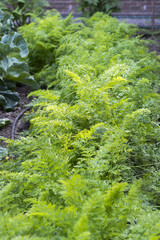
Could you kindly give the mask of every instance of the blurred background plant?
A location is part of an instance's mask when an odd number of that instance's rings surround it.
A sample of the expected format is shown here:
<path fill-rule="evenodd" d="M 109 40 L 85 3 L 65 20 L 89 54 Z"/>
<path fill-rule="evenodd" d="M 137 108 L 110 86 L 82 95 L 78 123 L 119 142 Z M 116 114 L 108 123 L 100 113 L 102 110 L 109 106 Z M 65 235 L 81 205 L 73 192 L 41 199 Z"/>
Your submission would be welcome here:
<path fill-rule="evenodd" d="M 1 0 L 0 4 L 0 8 L 3 12 L 8 14 L 8 13 L 13 17 L 14 27 L 16 28 L 23 25 L 27 23 L 30 23 L 31 21 L 32 14 L 40 17 L 41 16 L 43 15 L 45 11 L 45 7 L 48 7 L 49 5 L 48 1 L 46 0 L 16 0 L 18 1 L 12 0 Z"/>
<path fill-rule="evenodd" d="M 120 2 L 122 1 L 118 0 L 86 0 L 76 0 L 76 4 L 77 2 L 78 4 L 77 10 L 82 13 L 83 16 L 88 17 L 92 16 L 94 13 L 99 12 L 108 13 L 112 11 L 117 11 L 119 10 Z"/>

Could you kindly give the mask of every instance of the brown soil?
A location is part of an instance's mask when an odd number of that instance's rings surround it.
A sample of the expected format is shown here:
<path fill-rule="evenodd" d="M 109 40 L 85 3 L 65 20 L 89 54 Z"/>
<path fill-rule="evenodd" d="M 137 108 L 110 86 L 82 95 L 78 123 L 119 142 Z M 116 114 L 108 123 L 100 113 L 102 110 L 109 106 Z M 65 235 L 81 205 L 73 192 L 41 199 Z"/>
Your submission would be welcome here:
<path fill-rule="evenodd" d="M 14 122 L 16 118 L 22 111 L 31 100 L 31 98 L 27 98 L 27 96 L 31 91 L 30 87 L 29 87 L 25 85 L 20 85 L 22 86 L 17 86 L 16 92 L 18 92 L 20 99 L 19 105 L 12 110 L 13 111 L 7 112 L 0 110 L 0 119 L 4 118 L 8 118 L 11 122 L 9 125 L 2 128 L 0 128 L 0 137 L 2 136 L 6 138 L 11 138 L 12 127 Z M 15 130 L 15 135 L 16 137 L 19 133 L 20 132 L 25 130 L 28 129 L 29 125 L 29 123 L 25 122 L 23 116 L 18 120 Z M 6 145 L 4 141 L 2 141 L 2 146 L 4 146 Z"/>
<path fill-rule="evenodd" d="M 150 36 L 146 37 L 146 40 L 151 40 L 156 42 L 154 44 L 154 42 L 149 45 L 149 49 L 151 52 L 154 51 L 158 54 L 156 55 L 160 55 L 160 34 L 157 36 Z"/>
<path fill-rule="evenodd" d="M 149 47 L 149 51 L 151 52 L 155 51 L 157 55 L 160 55 L 160 31 L 154 32 L 153 32 L 150 30 L 143 29 L 139 29 L 138 34 L 137 32 L 137 37 L 138 35 L 143 36 L 140 38 L 148 41 L 151 43 L 147 46 Z"/>

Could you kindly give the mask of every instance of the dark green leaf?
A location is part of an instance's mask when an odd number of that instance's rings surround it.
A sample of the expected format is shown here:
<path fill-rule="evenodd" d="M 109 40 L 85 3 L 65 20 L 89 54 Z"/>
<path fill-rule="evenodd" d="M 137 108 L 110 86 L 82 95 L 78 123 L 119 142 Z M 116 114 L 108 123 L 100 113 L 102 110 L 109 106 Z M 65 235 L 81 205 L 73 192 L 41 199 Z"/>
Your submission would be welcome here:
<path fill-rule="evenodd" d="M 10 91 L 11 90 L 6 90 L 8 91 L 0 91 L 0 106 L 4 108 L 6 110 L 10 110 L 14 108 L 16 106 L 17 106 L 20 100 L 19 95 L 18 97 L 18 93 Z"/>
<path fill-rule="evenodd" d="M 15 49 L 17 46 L 20 52 L 20 54 L 22 58 L 27 56 L 28 55 L 28 51 L 27 44 L 25 40 L 22 36 L 22 35 L 16 32 L 12 33 L 11 33 L 3 36 L 1 40 L 1 42 L 5 44 L 9 44 L 12 49 Z"/>
<path fill-rule="evenodd" d="M 7 6 L 2 2 L 0 2 L 0 9 L 3 10 L 7 10 Z"/>
<path fill-rule="evenodd" d="M 10 58 L 6 57 L 4 59 L 0 61 L 0 68 L 1 74 L 4 73 L 6 73 L 8 68 L 9 63 L 9 59 Z"/>
<path fill-rule="evenodd" d="M 7 79 L 6 83 L 7 87 L 6 91 L 8 89 L 12 90 L 12 91 L 16 89 L 16 82 L 11 81 Z"/>
<path fill-rule="evenodd" d="M 38 83 L 35 81 L 33 77 L 29 74 L 28 69 L 28 65 L 26 63 L 17 61 L 14 62 L 14 59 L 9 59 L 11 60 L 9 65 L 12 64 L 8 69 L 5 78 L 9 80 L 17 82 L 26 84 L 26 85 L 30 86 L 34 89 L 38 89 L 39 87 Z"/>
<path fill-rule="evenodd" d="M 15 80 L 19 78 L 22 72 L 26 72 L 27 74 L 28 70 L 28 65 L 26 63 L 22 62 L 16 62 L 12 63 L 12 65 L 9 65 L 11 66 L 7 69 L 7 73 L 6 78 L 10 80 Z"/>
<path fill-rule="evenodd" d="M 7 103 L 7 102 L 4 96 L 0 94 L 0 107 L 4 108 Z"/>
<path fill-rule="evenodd" d="M 18 6 L 13 12 L 13 14 L 20 16 L 24 15 L 23 14 L 23 9 L 19 9 Z"/>
<path fill-rule="evenodd" d="M 0 59 L 3 59 L 5 57 L 11 52 L 10 47 L 8 44 L 3 44 L 5 43 L 0 42 Z"/>
<path fill-rule="evenodd" d="M 1 79 L 0 80 L 0 91 L 2 91 L 7 90 L 7 86 L 5 82 Z"/>

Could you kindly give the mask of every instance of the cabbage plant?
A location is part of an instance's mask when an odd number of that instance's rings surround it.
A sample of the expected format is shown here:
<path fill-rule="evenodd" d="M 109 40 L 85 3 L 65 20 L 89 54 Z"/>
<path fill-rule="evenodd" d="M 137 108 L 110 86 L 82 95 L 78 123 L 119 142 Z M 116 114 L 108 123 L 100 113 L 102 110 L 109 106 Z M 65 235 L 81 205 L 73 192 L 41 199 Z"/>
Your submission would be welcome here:
<path fill-rule="evenodd" d="M 17 105 L 19 101 L 19 97 L 17 93 L 10 91 L 15 89 L 16 85 L 16 83 L 22 83 L 32 87 L 33 89 L 37 89 L 38 85 L 32 76 L 30 75 L 28 66 L 26 62 L 21 61 L 21 59 L 26 57 L 28 55 L 28 51 L 27 44 L 24 38 L 20 34 L 16 32 L 13 32 L 8 34 L 4 34 L 0 42 L 0 107 L 4 109 L 5 110 L 9 110 L 13 108 Z"/>

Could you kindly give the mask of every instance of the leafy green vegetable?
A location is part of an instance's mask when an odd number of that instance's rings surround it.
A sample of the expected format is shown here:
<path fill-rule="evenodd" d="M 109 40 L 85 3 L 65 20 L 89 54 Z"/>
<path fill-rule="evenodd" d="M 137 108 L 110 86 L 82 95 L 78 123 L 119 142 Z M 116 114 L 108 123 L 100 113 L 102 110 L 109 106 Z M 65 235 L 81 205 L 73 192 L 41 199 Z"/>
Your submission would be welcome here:
<path fill-rule="evenodd" d="M 17 106 L 20 100 L 19 95 L 18 97 L 18 93 L 12 92 L 11 90 L 7 90 L 5 91 L 0 91 L 0 107 L 1 105 L 4 109 L 5 110 L 9 111 L 10 110 L 14 108 L 16 106 Z"/>
<path fill-rule="evenodd" d="M 26 41 L 24 39 L 19 33 L 13 32 L 14 33 L 4 34 L 0 42 L 0 68 L 1 74 L 0 79 L 1 85 L 0 90 L 0 106 L 6 110 L 10 110 L 16 106 L 20 100 L 17 94 L 18 93 L 13 93 L 9 90 L 7 89 L 14 89 L 16 85 L 12 82 L 18 83 L 22 83 L 30 86 L 34 89 L 38 89 L 38 85 L 32 76 L 30 75 L 29 70 L 27 63 L 23 62 L 22 62 L 18 59 L 14 57 L 10 57 L 11 53 L 15 53 L 17 54 L 22 58 L 26 57 L 28 54 L 28 50 Z"/>
<path fill-rule="evenodd" d="M 9 34 L 5 34 L 1 39 L 2 48 L 5 44 L 5 48 L 9 49 L 8 50 L 8 53 L 6 55 L 13 51 L 19 52 L 20 56 L 23 58 L 27 56 L 28 54 L 28 50 L 27 45 L 25 40 L 19 33 L 15 32 Z"/>
<path fill-rule="evenodd" d="M 8 33 L 13 31 L 14 30 L 13 17 L 9 14 L 4 14 L 0 9 L 0 36 L 4 34 L 4 33 Z"/>

